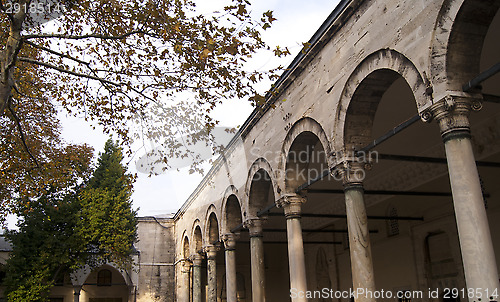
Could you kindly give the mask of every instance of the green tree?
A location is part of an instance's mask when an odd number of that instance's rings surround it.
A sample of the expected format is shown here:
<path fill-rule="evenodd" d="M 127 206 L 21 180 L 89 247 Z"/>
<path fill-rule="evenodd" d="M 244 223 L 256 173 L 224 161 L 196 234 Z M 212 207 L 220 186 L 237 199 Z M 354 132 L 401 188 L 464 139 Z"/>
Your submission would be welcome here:
<path fill-rule="evenodd" d="M 116 133 L 122 143 L 129 147 L 134 139 L 145 138 L 163 147 L 162 163 L 168 168 L 168 158 L 187 155 L 179 151 L 175 137 L 193 133 L 184 143 L 190 144 L 200 140 L 208 140 L 210 131 L 217 123 L 210 115 L 211 110 L 224 99 L 249 97 L 256 104 L 264 99 L 253 89 L 253 84 L 267 75 L 273 77 L 274 72 L 249 70 L 244 65 L 256 51 L 268 48 L 261 38 L 261 31 L 267 29 L 275 19 L 269 10 L 256 20 L 250 14 L 250 2 L 246 0 L 228 0 L 227 5 L 212 13 L 198 13 L 194 2 L 187 0 L 1 0 L 0 7 L 0 203 L 6 213 L 10 210 L 12 197 L 18 194 L 36 196 L 46 192 L 46 182 L 56 182 L 72 170 L 67 160 L 56 155 L 66 149 L 59 137 L 57 111 L 62 110 L 70 114 L 82 116 L 103 126 L 106 133 Z M 193 160 L 192 171 L 199 170 L 198 161 Z M 278 48 L 276 54 L 281 55 L 288 52 Z M 42 21 L 51 19 L 55 20 L 46 24 Z M 85 146 L 75 146 L 85 152 Z M 55 171 L 51 176 L 45 172 Z"/>
<path fill-rule="evenodd" d="M 7 275 L 6 280 L 8 300 L 12 302 L 45 301 L 56 279 L 60 274 L 69 273 L 88 264 L 92 268 L 111 261 L 121 269 L 131 268 L 133 244 L 137 239 L 137 228 L 136 213 L 131 207 L 132 179 L 121 163 L 123 158 L 121 149 L 110 140 L 106 143 L 104 152 L 100 154 L 98 165 L 92 177 L 83 184 L 77 185 L 58 191 L 53 190 L 45 194 L 40 198 L 30 199 L 17 205 L 16 212 L 21 218 L 18 224 L 19 230 L 7 232 L 6 238 L 13 244 L 13 252 L 7 262 Z"/>
<path fill-rule="evenodd" d="M 67 193 L 49 193 L 40 198 L 22 204 L 16 211 L 22 219 L 18 222 L 19 231 L 9 231 L 5 237 L 13 244 L 13 250 L 7 262 L 5 285 L 7 286 L 6 295 L 9 301 L 44 301 L 58 274 L 62 274 L 77 268 L 85 263 L 88 256 L 85 252 L 84 242 L 78 237 L 77 228 L 77 216 L 80 210 L 78 198 L 78 193 L 76 191 Z"/>
<path fill-rule="evenodd" d="M 95 266 L 107 262 L 112 262 L 122 268 L 127 268 L 130 263 L 133 245 L 137 238 L 137 212 L 133 210 L 130 197 L 132 193 L 132 176 L 126 173 L 126 168 L 122 165 L 123 155 L 120 147 L 110 139 L 105 144 L 104 152 L 100 154 L 98 165 L 86 188 L 81 192 L 81 204 L 80 221 L 78 229 L 78 236 L 87 242 L 87 253 L 93 255 L 91 260 Z"/>

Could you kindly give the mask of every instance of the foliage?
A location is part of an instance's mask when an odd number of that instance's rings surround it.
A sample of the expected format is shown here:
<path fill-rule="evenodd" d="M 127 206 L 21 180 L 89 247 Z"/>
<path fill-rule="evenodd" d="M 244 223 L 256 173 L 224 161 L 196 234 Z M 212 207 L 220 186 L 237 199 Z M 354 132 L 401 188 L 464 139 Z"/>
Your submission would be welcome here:
<path fill-rule="evenodd" d="M 132 176 L 125 173 L 126 169 L 121 163 L 123 156 L 120 148 L 109 139 L 105 145 L 105 151 L 100 155 L 99 164 L 87 187 L 83 191 L 81 195 L 81 205 L 80 222 L 77 235 L 87 243 L 87 253 L 95 255 L 91 260 L 96 265 L 111 261 L 120 267 L 125 268 L 130 264 L 133 244 L 137 239 L 137 227 L 136 212 L 132 210 L 132 206 L 130 198 L 132 191 Z"/>
<path fill-rule="evenodd" d="M 273 78 L 274 72 L 246 70 L 245 63 L 256 51 L 267 48 L 259 33 L 268 28 L 275 19 L 270 11 L 266 12 L 257 20 L 252 19 L 249 0 L 232 0 L 218 11 L 208 14 L 197 13 L 195 3 L 189 0 L 103 0 L 61 1 L 9 0 L 0 2 L 0 138 L 1 142 L 0 169 L 0 200 L 4 211 L 8 211 L 10 198 L 19 194 L 31 197 L 46 192 L 46 182 L 65 182 L 65 178 L 72 173 L 71 158 L 80 153 L 88 154 L 88 146 L 73 146 L 68 150 L 60 139 L 57 112 L 61 110 L 101 124 L 107 133 L 115 133 L 128 148 L 134 139 L 147 139 L 163 147 L 164 153 L 161 160 L 168 168 L 168 159 L 177 156 L 193 156 L 192 172 L 199 169 L 196 155 L 179 152 L 177 137 L 193 133 L 184 143 L 189 144 L 208 139 L 210 130 L 218 123 L 210 117 L 211 110 L 224 99 L 248 97 L 257 103 L 264 99 L 255 91 L 252 85 L 267 75 Z M 276 49 L 275 54 L 286 54 L 288 50 Z M 53 22 L 45 23 L 40 20 L 56 18 Z"/>
<path fill-rule="evenodd" d="M 76 185 L 61 191 L 55 191 L 44 194 L 41 198 L 33 199 L 19 204 L 15 212 L 20 215 L 19 230 L 7 232 L 7 239 L 13 244 L 13 251 L 7 262 L 7 275 L 6 280 L 8 300 L 12 302 L 44 301 L 56 278 L 60 274 L 69 273 L 88 264 L 92 268 L 111 261 L 120 268 L 125 269 L 130 268 L 133 244 L 137 239 L 136 212 L 131 209 L 132 178 L 127 175 L 121 161 L 123 157 L 120 149 L 110 140 L 106 144 L 104 153 L 100 156 L 98 166 L 94 172 L 93 177 L 83 185 Z"/>
<path fill-rule="evenodd" d="M 76 219 L 80 208 L 77 193 L 72 192 L 62 197 L 57 194 L 47 194 L 37 200 L 31 200 L 24 206 L 17 209 L 22 218 L 18 224 L 19 231 L 9 231 L 5 236 L 13 244 L 13 251 L 7 261 L 7 272 L 5 282 L 7 289 L 7 296 L 9 301 L 38 301 L 44 297 L 53 284 L 56 275 L 78 267 L 85 262 L 83 241 L 77 236 L 76 231 L 78 219 Z"/>

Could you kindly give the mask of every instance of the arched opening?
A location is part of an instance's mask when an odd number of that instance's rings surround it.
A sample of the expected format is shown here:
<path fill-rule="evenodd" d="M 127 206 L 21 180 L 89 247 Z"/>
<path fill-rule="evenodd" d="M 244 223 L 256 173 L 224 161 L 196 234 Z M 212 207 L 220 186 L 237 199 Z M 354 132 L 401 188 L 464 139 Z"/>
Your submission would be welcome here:
<path fill-rule="evenodd" d="M 283 214 L 276 210 L 272 210 L 276 200 L 275 191 L 270 173 L 272 173 L 269 166 L 262 159 L 254 163 L 253 174 L 249 174 L 248 203 L 248 209 L 247 218 L 257 218 L 263 229 L 262 236 L 264 268 L 265 292 L 266 299 L 273 301 L 279 301 L 288 292 L 288 265 L 286 233 L 283 233 L 285 224 Z M 249 242 L 248 233 L 243 233 L 242 238 L 245 242 Z M 251 278 L 246 278 L 248 283 L 247 288 L 252 289 Z M 247 255 L 247 261 L 251 261 L 251 255 Z"/>
<path fill-rule="evenodd" d="M 109 265 L 104 265 L 93 270 L 88 276 L 83 285 L 80 295 L 80 301 L 99 302 L 124 302 L 128 301 L 129 295 L 129 288 L 122 273 L 115 268 Z"/>
<path fill-rule="evenodd" d="M 240 204 L 236 195 L 232 194 L 227 199 L 225 209 L 225 219 L 226 233 L 228 232 L 232 232 L 238 227 L 242 224 L 242 217 Z"/>
<path fill-rule="evenodd" d="M 199 225 L 197 225 L 194 230 L 193 234 L 193 238 L 194 252 L 196 253 L 200 253 L 202 252 L 203 242 L 202 237 L 202 233 L 201 229 Z"/>
<path fill-rule="evenodd" d="M 448 90 L 462 90 L 462 86 L 481 72 L 499 62 L 498 59 L 498 36 L 500 33 L 498 26 L 498 21 L 494 20 L 500 6 L 500 1 L 496 0 L 492 1 L 469 1 L 463 2 L 454 20 L 448 42 L 448 50 L 446 58 L 446 74 L 448 82 Z"/>
<path fill-rule="evenodd" d="M 315 133 L 308 131 L 304 131 L 296 137 L 287 153 L 285 171 L 285 191 L 289 193 L 294 193 L 303 184 L 322 175 L 324 171 L 328 171 L 327 156 L 322 143 Z"/>
<path fill-rule="evenodd" d="M 182 255 L 183 259 L 186 259 L 190 257 L 190 251 L 189 240 L 187 236 L 185 237 L 184 238 L 183 249 L 183 253 Z"/>
<path fill-rule="evenodd" d="M 271 179 L 267 171 L 263 169 L 259 169 L 253 176 L 251 183 L 249 194 L 249 200 L 247 217 L 257 217 L 257 214 L 268 206 L 274 203 L 274 192 L 273 192 Z"/>
<path fill-rule="evenodd" d="M 218 221 L 215 213 L 213 211 L 209 216 L 208 220 L 208 224 L 207 231 L 208 231 L 207 236 L 207 244 L 210 245 L 215 245 L 219 244 L 219 242 L 220 238 Z"/>

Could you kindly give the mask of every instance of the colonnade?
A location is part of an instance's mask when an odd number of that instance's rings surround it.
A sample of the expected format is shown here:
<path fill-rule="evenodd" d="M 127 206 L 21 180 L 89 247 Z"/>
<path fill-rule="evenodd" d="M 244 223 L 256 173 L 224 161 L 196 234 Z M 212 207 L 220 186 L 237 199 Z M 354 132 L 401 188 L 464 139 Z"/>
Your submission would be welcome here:
<path fill-rule="evenodd" d="M 478 99 L 450 94 L 432 106 L 422 114 L 422 120 L 427 121 L 434 119 L 439 123 L 442 138 L 445 148 L 464 269 L 467 287 L 474 288 L 488 289 L 490 293 L 500 288 L 496 262 L 478 174 L 472 149 L 470 129 L 468 116 L 471 111 L 479 109 L 481 104 Z M 356 157 L 342 157 L 333 160 L 330 169 L 342 176 L 345 197 L 351 264 L 353 290 L 360 289 L 376 290 L 366 210 L 364 199 L 363 178 L 359 176 L 364 174 L 367 163 L 358 161 Z M 286 219 L 288 252 L 290 279 L 290 288 L 298 292 L 307 290 L 306 273 L 300 216 L 302 204 L 306 201 L 305 197 L 295 194 L 288 194 L 281 197 L 277 202 L 278 207 L 283 208 Z M 243 224 L 250 232 L 252 302 L 265 302 L 266 296 L 262 219 L 255 217 L 246 220 Z M 225 248 L 226 284 L 227 302 L 237 302 L 236 271 L 235 234 L 230 233 L 221 236 Z M 190 285 L 184 288 L 186 301 L 201 302 L 201 268 L 202 254 L 191 255 L 192 273 L 192 295 Z M 215 256 L 218 249 L 214 246 L 208 246 L 204 249 L 207 258 L 208 302 L 216 302 L 216 269 Z M 367 302 L 375 301 L 374 297 L 357 297 L 356 301 Z M 305 302 L 306 298 L 302 296 L 292 297 L 292 302 Z M 472 297 L 469 301 L 478 301 Z"/>

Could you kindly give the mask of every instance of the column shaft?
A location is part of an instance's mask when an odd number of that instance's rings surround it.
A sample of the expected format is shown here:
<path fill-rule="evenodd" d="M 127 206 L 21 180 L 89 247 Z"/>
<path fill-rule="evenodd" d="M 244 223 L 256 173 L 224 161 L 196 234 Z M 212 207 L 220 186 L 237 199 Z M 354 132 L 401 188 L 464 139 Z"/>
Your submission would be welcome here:
<path fill-rule="evenodd" d="M 236 243 L 235 238 L 236 236 L 232 233 L 228 233 L 223 236 L 223 240 L 225 247 L 225 256 L 226 278 L 226 296 L 227 302 L 237 302 L 237 288 L 236 265 Z"/>
<path fill-rule="evenodd" d="M 74 302 L 79 302 L 80 300 L 80 294 L 82 286 L 74 286 Z"/>
<path fill-rule="evenodd" d="M 305 263 L 302 232 L 300 221 L 300 218 L 289 218 L 287 221 L 287 229 L 288 251 L 289 258 L 290 280 L 291 290 L 301 294 L 296 297 L 292 297 L 292 302 L 306 302 L 305 293 L 307 289 Z"/>
<path fill-rule="evenodd" d="M 209 259 L 207 260 L 208 280 L 208 294 L 207 294 L 209 302 L 216 302 L 217 300 L 217 290 L 216 269 L 216 260 L 214 259 Z"/>
<path fill-rule="evenodd" d="M 467 289 L 468 293 L 472 291 L 474 295 L 468 295 L 470 301 L 490 301 L 490 296 L 500 289 L 496 262 L 481 188 L 470 137 L 470 123 L 468 117 L 471 111 L 480 110 L 482 106 L 479 98 L 461 93 L 451 93 L 430 107 L 429 111 L 423 113 L 428 122 L 433 116 L 438 122 L 445 147 L 456 219 Z"/>
<path fill-rule="evenodd" d="M 208 294 L 207 292 L 208 301 L 206 302 L 217 302 L 217 282 L 216 263 L 216 259 L 217 251 L 216 247 L 212 246 L 211 246 L 207 248 L 207 271 L 208 277 L 207 275 L 208 282 L 207 280 L 208 285 L 207 288 Z"/>
<path fill-rule="evenodd" d="M 445 146 L 451 186 L 462 255 L 467 288 L 475 290 L 481 289 L 482 294 L 481 301 L 487 301 L 495 289 L 500 290 L 496 261 L 479 179 L 470 139 L 465 137 L 446 140 Z M 477 301 L 478 297 L 469 301 Z"/>
<path fill-rule="evenodd" d="M 198 259 L 194 258 L 193 263 L 193 292 L 192 294 L 193 298 L 193 302 L 200 302 L 202 301 L 202 297 L 201 272 L 201 261 L 202 263 L 201 257 Z"/>
<path fill-rule="evenodd" d="M 252 289 L 252 302 L 265 302 L 265 275 L 264 254 L 264 250 L 262 238 L 262 235 L 258 236 L 250 236 L 251 262 L 251 267 Z"/>
<path fill-rule="evenodd" d="M 285 195 L 280 202 L 280 206 L 284 208 L 287 227 L 287 237 L 289 261 L 290 283 L 290 295 L 293 302 L 307 302 L 306 295 L 307 288 L 305 263 L 302 230 L 300 221 L 301 207 L 305 199 L 297 195 Z"/>
<path fill-rule="evenodd" d="M 375 285 L 371 249 L 366 211 L 362 187 L 349 187 L 345 189 L 346 209 L 348 229 L 351 264 L 351 268 L 353 284 L 353 291 L 357 292 L 357 288 L 365 290 L 375 291 Z M 374 298 L 360 295 L 356 297 L 356 302 L 368 302 L 375 301 Z"/>
<path fill-rule="evenodd" d="M 235 249 L 231 250 L 225 250 L 226 264 L 226 290 L 227 302 L 237 302 L 237 293 L 236 270 L 236 264 Z"/>
<path fill-rule="evenodd" d="M 189 262 L 186 261 L 183 265 L 181 269 L 182 273 L 181 278 L 182 278 L 181 283 L 182 281 L 181 295 L 179 298 L 179 302 L 189 302 L 190 300 L 190 287 L 191 289 L 190 282 L 190 270 L 191 266 Z"/>

